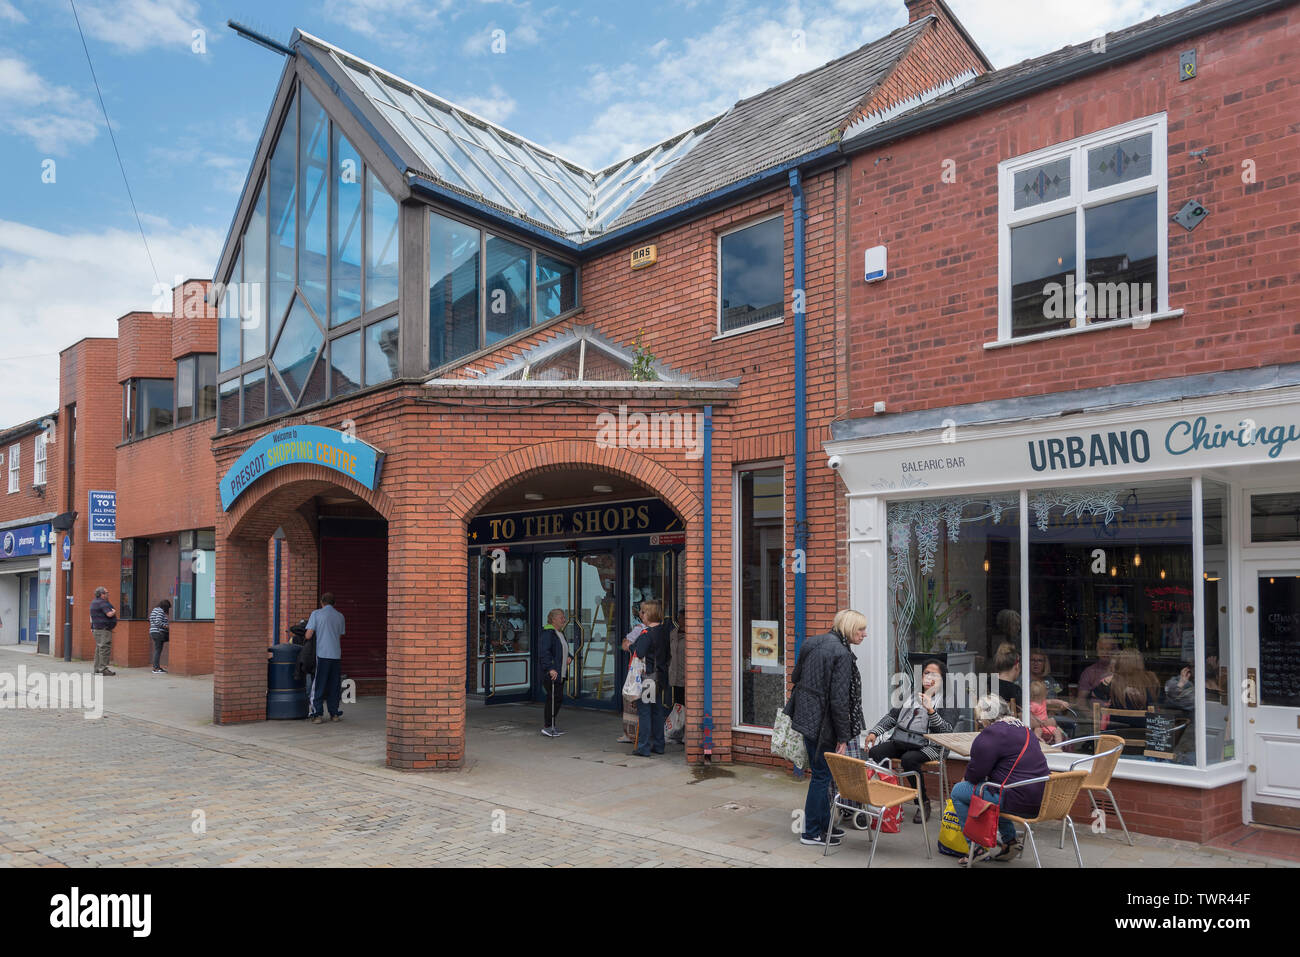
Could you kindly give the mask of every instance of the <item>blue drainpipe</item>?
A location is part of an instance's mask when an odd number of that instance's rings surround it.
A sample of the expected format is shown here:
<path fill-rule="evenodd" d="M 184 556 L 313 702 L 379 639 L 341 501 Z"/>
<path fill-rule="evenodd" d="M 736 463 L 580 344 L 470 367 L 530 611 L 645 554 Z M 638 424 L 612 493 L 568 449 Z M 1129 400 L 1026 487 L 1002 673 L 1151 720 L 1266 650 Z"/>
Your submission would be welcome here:
<path fill-rule="evenodd" d="M 805 205 L 799 171 L 796 167 L 789 172 L 790 187 L 793 195 L 793 274 L 794 292 L 795 432 L 794 448 L 795 466 L 795 518 L 794 541 L 795 549 L 801 551 L 806 566 L 807 554 L 806 466 L 806 368 L 805 317 Z M 795 653 L 797 657 L 806 633 L 806 574 L 798 572 L 794 581 L 794 611 Z"/>
<path fill-rule="evenodd" d="M 713 747 L 712 686 L 713 657 L 712 652 L 712 612 L 713 606 L 712 573 L 712 406 L 707 404 L 704 408 L 703 482 L 703 512 L 702 521 L 703 543 L 703 613 L 701 617 L 703 628 L 703 693 L 704 701 L 702 726 L 703 752 L 706 763 L 711 760 Z"/>

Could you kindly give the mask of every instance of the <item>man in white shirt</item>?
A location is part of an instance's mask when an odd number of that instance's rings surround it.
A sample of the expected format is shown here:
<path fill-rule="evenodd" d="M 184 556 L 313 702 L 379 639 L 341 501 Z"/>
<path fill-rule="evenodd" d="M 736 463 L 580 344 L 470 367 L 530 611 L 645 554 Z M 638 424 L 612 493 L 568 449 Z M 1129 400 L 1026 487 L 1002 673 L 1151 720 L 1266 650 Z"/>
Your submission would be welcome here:
<path fill-rule="evenodd" d="M 310 701 L 309 717 L 312 723 L 318 724 L 323 722 L 322 703 L 328 706 L 332 722 L 341 720 L 340 698 L 341 694 L 341 639 L 345 633 L 345 617 L 333 607 L 334 596 L 327 591 L 321 597 L 321 607 L 312 612 L 308 620 L 305 636 L 308 640 L 314 637 L 317 662 L 312 685 L 309 693 Z"/>

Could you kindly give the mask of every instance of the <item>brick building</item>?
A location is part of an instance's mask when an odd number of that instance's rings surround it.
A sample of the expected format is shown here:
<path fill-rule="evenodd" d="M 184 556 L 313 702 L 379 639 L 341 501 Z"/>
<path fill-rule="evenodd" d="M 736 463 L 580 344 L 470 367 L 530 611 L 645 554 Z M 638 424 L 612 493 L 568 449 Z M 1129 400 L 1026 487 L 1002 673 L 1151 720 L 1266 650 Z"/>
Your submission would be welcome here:
<path fill-rule="evenodd" d="M 1300 823 L 1300 645 L 1300 348 L 1296 128 L 1300 107 L 1300 11 L 1293 2 L 1207 2 L 974 80 L 878 123 L 868 118 L 846 129 L 851 278 L 847 288 L 849 406 L 826 446 L 848 491 L 850 602 L 869 611 L 874 642 L 863 660 L 868 711 L 884 710 L 891 675 L 906 665 L 906 654 L 942 652 L 954 671 L 986 673 L 1004 640 L 1021 655 L 1021 708 L 1045 696 L 1053 722 L 1071 736 L 1118 730 L 1127 741 L 1114 789 L 1130 828 L 1203 841 L 1245 822 Z M 877 257 L 887 249 L 888 275 L 868 283 L 860 265 Z"/>
<path fill-rule="evenodd" d="M 4 494 L 0 499 L 0 644 L 48 653 L 53 595 L 51 590 L 54 532 L 50 521 L 55 518 L 59 484 L 57 469 L 51 469 L 49 454 L 58 433 L 57 411 L 46 416 L 0 431 L 0 453 L 3 457 Z"/>
<path fill-rule="evenodd" d="M 297 620 L 329 589 L 349 622 L 342 668 L 362 689 L 387 694 L 387 763 L 410 769 L 458 766 L 464 760 L 466 700 L 513 701 L 537 695 L 536 642 L 550 608 L 565 611 L 577 669 L 564 690 L 573 704 L 616 710 L 627 658 L 619 646 L 643 599 L 657 598 L 687 623 L 687 759 L 771 761 L 767 736 L 801 637 L 825 630 L 843 601 L 842 498 L 817 451 L 850 398 L 843 365 L 849 171 L 836 142 L 851 122 L 885 115 L 990 67 L 942 3 L 912 3 L 910 24 L 848 55 L 738 104 L 728 112 L 604 170 L 588 171 L 312 36 L 296 33 L 218 268 L 218 492 L 214 719 L 220 723 L 264 718 L 272 582 L 267 541 L 281 535 L 290 557 L 283 616 Z"/>

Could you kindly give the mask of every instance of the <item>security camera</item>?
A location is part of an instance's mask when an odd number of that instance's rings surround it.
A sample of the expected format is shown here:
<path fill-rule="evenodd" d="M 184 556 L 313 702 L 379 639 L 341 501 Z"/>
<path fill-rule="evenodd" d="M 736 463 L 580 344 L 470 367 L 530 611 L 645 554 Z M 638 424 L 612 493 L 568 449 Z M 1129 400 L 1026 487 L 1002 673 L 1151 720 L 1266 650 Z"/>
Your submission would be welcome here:
<path fill-rule="evenodd" d="M 842 459 L 840 455 L 836 454 L 829 457 L 827 461 L 827 465 L 830 469 L 838 471 L 842 464 Z"/>

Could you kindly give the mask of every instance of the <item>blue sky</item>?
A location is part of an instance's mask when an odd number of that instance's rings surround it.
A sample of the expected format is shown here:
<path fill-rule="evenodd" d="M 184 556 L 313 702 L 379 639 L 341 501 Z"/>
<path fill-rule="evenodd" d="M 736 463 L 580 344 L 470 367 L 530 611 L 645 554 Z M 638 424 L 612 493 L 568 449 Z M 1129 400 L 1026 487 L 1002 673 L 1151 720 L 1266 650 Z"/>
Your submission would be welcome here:
<path fill-rule="evenodd" d="M 683 0 L 535 3 L 530 0 L 233 0 L 76 0 L 76 6 L 160 278 L 169 286 L 177 276 L 210 277 L 283 65 L 282 57 L 235 35 L 225 24 L 232 18 L 286 43 L 295 27 L 319 36 L 590 168 L 597 168 L 723 111 L 740 97 L 751 95 L 883 35 L 907 21 L 903 0 Z M 0 0 L 0 415 L 0 428 L 46 413 L 57 405 L 57 352 L 85 335 L 113 336 L 121 313 L 153 307 L 156 285 L 117 165 L 68 0 Z M 1186 5 L 1186 0 L 1034 0 L 949 0 L 949 4 L 996 66 L 1004 66 Z"/>

